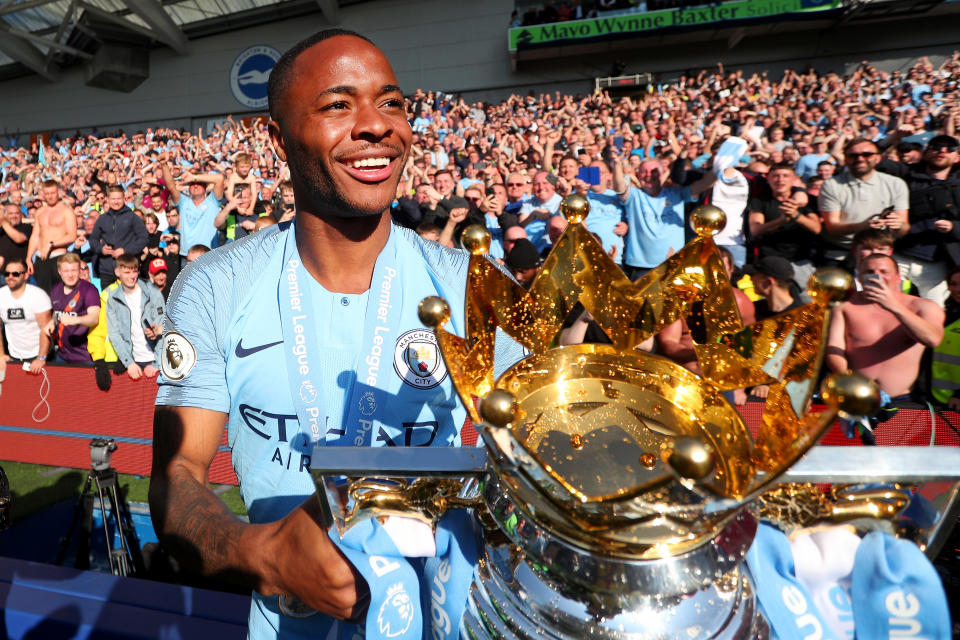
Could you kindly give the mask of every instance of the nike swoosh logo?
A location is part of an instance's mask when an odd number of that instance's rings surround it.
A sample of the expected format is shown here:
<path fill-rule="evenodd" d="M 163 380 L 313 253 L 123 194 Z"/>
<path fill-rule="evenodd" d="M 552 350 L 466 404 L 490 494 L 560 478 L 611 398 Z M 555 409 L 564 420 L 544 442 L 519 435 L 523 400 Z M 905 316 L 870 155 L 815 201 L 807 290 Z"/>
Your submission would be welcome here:
<path fill-rule="evenodd" d="M 249 348 L 244 348 L 242 345 L 242 338 L 237 344 L 235 350 L 235 355 L 239 358 L 244 358 L 270 347 L 282 344 L 283 340 L 278 341 Z"/>

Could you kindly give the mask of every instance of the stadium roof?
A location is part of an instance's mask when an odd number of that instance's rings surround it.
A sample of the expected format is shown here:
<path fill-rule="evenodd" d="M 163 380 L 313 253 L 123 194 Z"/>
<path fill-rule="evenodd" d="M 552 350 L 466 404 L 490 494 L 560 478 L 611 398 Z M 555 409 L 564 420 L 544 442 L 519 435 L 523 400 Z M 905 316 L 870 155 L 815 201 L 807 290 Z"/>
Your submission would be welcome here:
<path fill-rule="evenodd" d="M 330 23 L 338 23 L 340 6 L 356 4 L 363 0 L 0 0 L 0 81 L 36 72 L 54 82 L 59 68 L 89 60 L 103 42 L 118 42 L 142 46 L 163 45 L 185 54 L 188 39 L 200 37 L 320 11 Z"/>

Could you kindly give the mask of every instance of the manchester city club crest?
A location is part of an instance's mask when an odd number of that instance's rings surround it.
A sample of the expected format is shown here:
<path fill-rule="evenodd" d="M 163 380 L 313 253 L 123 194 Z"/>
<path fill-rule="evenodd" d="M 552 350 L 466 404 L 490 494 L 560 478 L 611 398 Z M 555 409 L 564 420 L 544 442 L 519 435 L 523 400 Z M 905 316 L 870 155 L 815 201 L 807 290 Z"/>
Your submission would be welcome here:
<path fill-rule="evenodd" d="M 447 370 L 439 351 L 435 335 L 432 331 L 423 329 L 416 329 L 404 333 L 397 340 L 394 357 L 394 368 L 398 375 L 409 385 L 419 389 L 429 389 L 437 386 L 447 377 Z"/>

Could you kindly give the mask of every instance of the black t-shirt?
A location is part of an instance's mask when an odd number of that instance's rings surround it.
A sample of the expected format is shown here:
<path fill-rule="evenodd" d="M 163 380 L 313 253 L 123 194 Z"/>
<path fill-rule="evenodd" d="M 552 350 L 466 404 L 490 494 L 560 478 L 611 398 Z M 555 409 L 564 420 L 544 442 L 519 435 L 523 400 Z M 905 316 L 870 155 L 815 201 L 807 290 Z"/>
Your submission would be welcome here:
<path fill-rule="evenodd" d="M 812 259 L 818 237 L 796 221 L 785 222 L 785 223 L 773 230 L 754 238 L 753 241 L 759 250 L 760 257 L 777 256 L 793 261 Z M 747 211 L 763 213 L 765 223 L 780 218 L 784 215 L 780 210 L 780 202 L 773 197 L 765 198 L 757 198 L 749 200 Z M 799 210 L 800 214 L 812 213 L 809 207 L 804 207 Z"/>
<path fill-rule="evenodd" d="M 0 228 L 0 254 L 4 259 L 5 263 L 15 258 L 22 260 L 26 258 L 28 242 L 33 229 L 32 225 L 22 222 L 14 227 L 15 229 L 27 236 L 26 240 L 21 244 L 14 243 L 1 226 Z"/>
<path fill-rule="evenodd" d="M 769 307 L 768 301 L 765 298 L 754 302 L 755 317 L 757 321 L 763 320 L 775 315 L 795 309 L 803 305 L 804 304 L 795 298 L 794 298 L 792 303 L 782 310 L 774 312 Z"/>

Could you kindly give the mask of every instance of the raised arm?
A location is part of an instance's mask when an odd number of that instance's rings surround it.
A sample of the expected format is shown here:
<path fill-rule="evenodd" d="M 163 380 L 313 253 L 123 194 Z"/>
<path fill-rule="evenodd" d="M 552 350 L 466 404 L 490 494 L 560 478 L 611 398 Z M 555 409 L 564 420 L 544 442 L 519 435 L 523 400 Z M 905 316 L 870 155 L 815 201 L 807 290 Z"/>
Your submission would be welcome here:
<path fill-rule="evenodd" d="M 176 203 L 180 201 L 180 192 L 173 177 L 172 173 L 166 160 L 161 160 L 160 165 L 165 186 L 170 193 L 173 202 Z"/>

